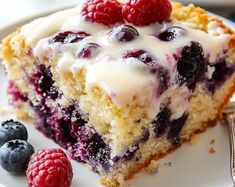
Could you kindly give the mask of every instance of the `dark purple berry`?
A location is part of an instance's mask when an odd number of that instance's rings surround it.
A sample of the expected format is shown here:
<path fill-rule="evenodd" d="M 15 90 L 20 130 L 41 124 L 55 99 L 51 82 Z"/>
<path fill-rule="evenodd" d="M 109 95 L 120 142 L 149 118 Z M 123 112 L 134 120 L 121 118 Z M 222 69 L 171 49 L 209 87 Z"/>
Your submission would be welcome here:
<path fill-rule="evenodd" d="M 70 146 L 75 143 L 77 138 L 71 134 L 71 122 L 69 121 L 64 120 L 64 118 L 60 118 L 58 114 L 59 113 L 54 113 L 49 117 L 47 118 L 47 122 L 50 126 L 52 129 L 54 133 L 52 134 L 54 134 L 53 138 L 61 147 L 66 148 Z"/>
<path fill-rule="evenodd" d="M 167 138 L 171 140 L 174 145 L 178 145 L 180 142 L 180 138 L 179 140 L 180 133 L 188 117 L 188 114 L 184 114 L 183 116 L 177 119 L 173 120 L 168 133 Z"/>
<path fill-rule="evenodd" d="M 52 110 L 45 106 L 45 103 L 41 103 L 41 107 L 39 107 L 36 111 L 37 115 L 40 116 L 40 119 L 46 119 L 43 122 L 38 124 L 37 127 L 38 129 L 51 138 L 60 145 L 65 148 L 69 147 L 77 142 L 77 138 L 76 133 L 73 129 L 73 126 L 80 127 L 85 125 L 86 121 L 82 119 L 78 109 L 77 110 L 74 104 L 73 104 L 65 108 L 60 109 L 56 110 L 54 109 Z"/>
<path fill-rule="evenodd" d="M 15 83 L 14 81 L 10 80 L 9 79 L 7 90 L 8 95 L 9 93 L 10 99 L 9 101 L 11 105 L 12 104 L 16 103 L 20 101 L 26 102 L 28 99 L 27 94 L 21 92 L 18 87 Z"/>
<path fill-rule="evenodd" d="M 139 146 L 137 145 L 133 145 L 131 151 L 129 150 L 123 155 L 125 156 L 123 156 L 126 161 L 131 160 L 132 159 L 139 148 Z"/>
<path fill-rule="evenodd" d="M 102 164 L 104 164 L 108 161 L 109 157 L 109 149 L 107 145 L 96 132 L 95 134 L 93 134 L 88 145 L 87 150 L 87 155 L 89 158 Z"/>
<path fill-rule="evenodd" d="M 177 27 L 172 27 L 168 28 L 157 35 L 157 38 L 161 39 L 160 40 L 168 42 L 169 41 L 173 41 L 180 37 L 180 36 L 184 36 L 186 33 L 186 32 L 183 28 Z"/>
<path fill-rule="evenodd" d="M 44 95 L 49 98 L 54 99 L 55 99 L 61 96 L 56 85 L 55 84 L 54 80 L 52 78 L 52 74 L 50 71 L 50 67 L 46 67 L 43 65 L 39 65 L 38 68 L 38 72 L 34 74 L 31 78 L 31 81 L 35 88 L 35 90 L 38 94 L 42 96 Z"/>
<path fill-rule="evenodd" d="M 69 147 L 68 147 L 67 151 L 68 149 L 68 153 L 71 158 L 79 162 L 85 163 L 87 158 L 86 155 L 86 147 L 80 142 L 78 142 L 73 145 Z"/>
<path fill-rule="evenodd" d="M 63 44 L 70 43 L 74 43 L 79 41 L 83 39 L 88 36 L 90 35 L 84 32 L 78 32 L 76 33 L 71 31 L 67 31 L 65 32 L 61 32 L 56 35 L 49 40 L 49 42 L 50 44 L 58 42 Z"/>
<path fill-rule="evenodd" d="M 170 81 L 169 73 L 166 69 L 162 68 L 161 67 L 158 71 L 159 87 L 158 85 L 159 95 L 160 95 L 166 91 L 168 89 L 169 85 L 169 79 Z"/>
<path fill-rule="evenodd" d="M 170 121 L 171 114 L 171 110 L 167 107 L 163 107 L 165 108 L 162 108 L 160 112 L 158 114 L 155 119 L 152 123 L 154 124 L 154 132 L 155 132 L 157 137 L 159 137 L 163 135 L 171 124 L 171 119 Z"/>
<path fill-rule="evenodd" d="M 123 58 L 135 58 L 141 61 L 147 65 L 152 66 L 155 64 L 156 64 L 156 62 L 151 55 L 147 52 L 143 50 L 141 50 L 137 49 L 139 50 L 127 51 L 123 56 Z"/>
<path fill-rule="evenodd" d="M 84 162 L 88 160 L 87 152 L 87 148 L 90 138 L 92 135 L 90 129 L 86 126 L 79 126 L 73 123 L 71 132 L 77 137 L 77 143 L 76 143 L 71 147 L 69 149 L 69 153 L 72 158 L 80 162 Z"/>
<path fill-rule="evenodd" d="M 190 46 L 187 46 L 183 48 L 180 56 L 178 60 L 177 61 L 177 69 L 179 76 L 180 77 L 178 77 L 181 84 L 184 84 L 182 83 L 186 82 L 186 84 L 189 88 L 193 88 L 194 87 L 196 82 L 200 80 L 200 78 L 204 75 L 206 66 L 206 61 L 204 57 L 204 53 L 202 48 L 200 44 L 197 42 L 192 41 Z"/>
<path fill-rule="evenodd" d="M 158 96 L 165 92 L 169 87 L 170 81 L 170 76 L 168 70 L 166 68 L 159 66 L 157 67 L 156 67 L 152 69 L 151 70 L 152 73 L 156 74 L 157 79 L 159 83 L 158 86 L 158 90 L 157 94 Z"/>
<path fill-rule="evenodd" d="M 43 132 L 46 136 L 51 138 L 54 139 L 54 133 L 51 126 L 50 126 L 48 122 L 48 118 L 52 115 L 50 108 L 46 105 L 45 98 L 42 98 L 38 100 L 37 99 L 36 103 L 30 103 L 37 117 L 37 121 L 35 122 L 35 126 L 39 131 Z"/>
<path fill-rule="evenodd" d="M 63 108 L 62 112 L 63 118 L 65 121 L 69 121 L 72 124 L 74 124 L 78 126 L 78 127 L 82 127 L 83 126 L 87 123 L 88 119 L 84 119 L 84 116 L 83 119 L 80 113 L 78 108 L 80 107 L 76 105 L 78 104 L 71 104 L 71 105 L 65 108 Z"/>
<path fill-rule="evenodd" d="M 122 26 L 118 26 L 114 28 L 113 29 L 109 34 L 109 40 L 112 41 L 128 42 L 136 39 L 139 35 L 138 31 L 132 26 L 128 25 L 120 25 Z"/>
<path fill-rule="evenodd" d="M 7 171 L 13 173 L 22 173 L 26 171 L 31 155 L 34 153 L 34 149 L 32 145 L 27 142 L 23 140 L 16 140 L 18 139 L 9 141 L 3 145 L 0 149 L 0 163 L 3 168 Z"/>
<path fill-rule="evenodd" d="M 215 70 L 212 75 L 212 78 L 208 80 L 207 81 L 206 85 L 208 90 L 213 93 L 215 92 L 216 88 L 220 87 L 232 74 L 235 70 L 235 66 L 228 65 L 224 59 L 222 59 L 217 63 L 210 66 L 215 68 Z"/>
<path fill-rule="evenodd" d="M 79 52 L 78 57 L 78 58 L 83 59 L 90 59 L 94 57 L 98 51 L 100 47 L 98 44 L 92 43 L 87 43 L 81 51 Z"/>
<path fill-rule="evenodd" d="M 143 134 L 141 138 L 138 142 L 140 143 L 144 143 L 147 142 L 150 136 L 150 133 L 148 129 L 145 129 L 143 132 Z"/>
<path fill-rule="evenodd" d="M 17 121 L 15 121 L 11 119 L 12 120 L 8 120 L 1 123 L 0 128 L 0 146 L 1 146 L 5 143 L 11 140 L 18 139 L 19 139 L 27 141 L 28 137 L 28 135 L 27 130 L 23 124 Z"/>

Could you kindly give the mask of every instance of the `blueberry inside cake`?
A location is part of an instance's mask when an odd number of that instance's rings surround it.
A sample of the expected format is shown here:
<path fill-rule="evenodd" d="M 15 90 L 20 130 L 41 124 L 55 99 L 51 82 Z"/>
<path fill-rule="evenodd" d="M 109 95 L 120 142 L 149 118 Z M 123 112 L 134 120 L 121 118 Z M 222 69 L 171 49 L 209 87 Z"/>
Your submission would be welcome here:
<path fill-rule="evenodd" d="M 101 182 L 107 186 L 117 186 L 150 163 L 152 159 L 159 159 L 193 137 L 197 133 L 205 130 L 216 123 L 235 88 L 235 34 L 219 20 L 208 16 L 203 10 L 192 5 L 186 7 L 178 3 L 171 3 L 167 0 L 127 0 L 123 2 L 112 0 L 88 0 L 84 4 L 71 9 L 58 12 L 46 17 L 37 19 L 22 27 L 3 40 L 2 51 L 3 63 L 7 73 L 9 102 L 15 109 L 18 115 L 26 115 L 35 118 L 35 127 L 68 151 L 69 155 L 77 161 L 89 165 L 94 172 L 98 172 L 101 176 Z"/>

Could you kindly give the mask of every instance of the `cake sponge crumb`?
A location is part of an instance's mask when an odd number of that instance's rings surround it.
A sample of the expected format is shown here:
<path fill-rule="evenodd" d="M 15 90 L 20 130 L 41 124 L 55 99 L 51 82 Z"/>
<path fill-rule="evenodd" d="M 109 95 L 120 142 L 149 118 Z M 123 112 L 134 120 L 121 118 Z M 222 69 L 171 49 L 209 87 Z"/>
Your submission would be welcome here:
<path fill-rule="evenodd" d="M 194 145 L 198 142 L 200 138 L 200 134 L 195 134 L 192 138 L 189 143 L 192 145 Z"/>
<path fill-rule="evenodd" d="M 150 174 L 154 174 L 158 173 L 159 166 L 159 162 L 155 160 L 152 160 L 151 162 L 145 170 L 146 173 Z"/>
<path fill-rule="evenodd" d="M 8 112 L 8 108 L 4 107 L 0 107 L 0 115 L 3 115 L 7 113 Z"/>

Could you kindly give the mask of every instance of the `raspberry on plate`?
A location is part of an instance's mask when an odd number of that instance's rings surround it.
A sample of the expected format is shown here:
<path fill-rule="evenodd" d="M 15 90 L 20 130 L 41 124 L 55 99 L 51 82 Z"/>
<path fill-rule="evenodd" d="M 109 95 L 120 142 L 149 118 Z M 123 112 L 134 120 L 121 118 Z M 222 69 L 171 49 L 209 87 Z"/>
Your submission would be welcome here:
<path fill-rule="evenodd" d="M 84 16 L 85 20 L 98 23 L 101 23 L 105 25 L 112 25 L 116 23 L 120 23 L 123 22 L 122 11 L 121 5 L 118 1 L 114 0 L 89 0 L 85 3 L 84 3 L 82 11 L 82 15 Z"/>
<path fill-rule="evenodd" d="M 67 156 L 64 152 L 63 150 L 54 148 L 55 149 L 43 149 L 34 154 L 31 159 L 26 173 L 27 174 L 28 186 L 31 187 L 68 187 L 71 185 L 72 177 L 73 177 L 72 168 L 71 164 Z"/>
<path fill-rule="evenodd" d="M 170 17 L 171 9 L 171 5 L 169 1 L 167 0 L 126 0 L 123 5 L 122 8 L 122 13 L 125 20 L 136 25 L 140 26 L 144 26 L 157 22 L 169 21 Z"/>

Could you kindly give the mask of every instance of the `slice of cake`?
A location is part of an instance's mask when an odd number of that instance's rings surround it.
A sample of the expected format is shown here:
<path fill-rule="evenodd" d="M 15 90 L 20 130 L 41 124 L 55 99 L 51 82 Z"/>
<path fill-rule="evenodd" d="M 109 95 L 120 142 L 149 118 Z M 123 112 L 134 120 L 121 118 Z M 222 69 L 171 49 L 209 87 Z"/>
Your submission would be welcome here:
<path fill-rule="evenodd" d="M 203 10 L 192 5 L 185 7 L 178 3 L 170 3 L 166 0 L 128 0 L 122 3 L 112 0 L 89 0 L 83 5 L 38 19 L 20 28 L 3 40 L 2 50 L 3 62 L 7 71 L 9 100 L 20 116 L 27 115 L 36 119 L 35 127 L 67 150 L 73 159 L 85 163 L 101 175 L 101 182 L 107 186 L 117 186 L 142 168 L 146 166 L 154 159 L 159 159 L 176 148 L 182 143 L 191 139 L 193 135 L 215 125 L 235 88 L 235 34 L 218 19 L 208 16 Z"/>

